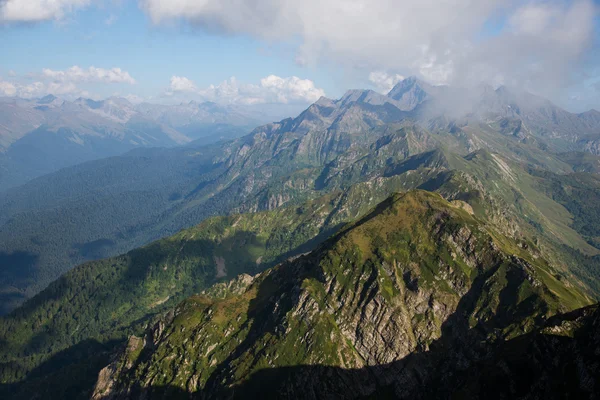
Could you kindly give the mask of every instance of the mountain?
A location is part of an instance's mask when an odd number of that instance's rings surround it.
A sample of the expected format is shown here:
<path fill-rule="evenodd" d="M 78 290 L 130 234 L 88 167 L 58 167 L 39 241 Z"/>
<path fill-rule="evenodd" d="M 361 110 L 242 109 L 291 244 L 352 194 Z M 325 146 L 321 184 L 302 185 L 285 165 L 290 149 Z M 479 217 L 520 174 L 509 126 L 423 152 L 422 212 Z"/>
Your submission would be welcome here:
<path fill-rule="evenodd" d="M 433 86 L 415 77 L 410 77 L 401 81 L 394 86 L 387 95 L 389 97 L 395 100 L 401 110 L 408 111 L 414 110 L 418 106 L 439 96 L 448 87 L 442 86 Z"/>
<path fill-rule="evenodd" d="M 521 229 L 532 229 L 553 248 L 563 245 L 580 252 L 584 260 L 598 253 L 597 232 L 583 227 L 585 218 L 595 219 L 600 186 L 595 175 L 586 176 L 586 204 L 566 190 L 555 196 L 561 178 L 565 187 L 575 187 L 582 178 L 570 176 L 577 168 L 577 162 L 543 148 L 537 136 L 528 133 L 531 140 L 511 133 L 510 123 L 486 123 L 481 120 L 423 119 L 422 109 L 427 102 L 410 112 L 400 110 L 391 98 L 371 91 L 351 90 L 338 100 L 321 99 L 297 116 L 256 128 L 247 136 L 231 141 L 204 146 L 200 143 L 172 149 L 139 149 L 122 156 L 81 164 L 35 180 L 0 196 L 0 258 L 4 273 L 0 282 L 3 311 L 8 312 L 78 263 L 120 254 L 198 223 L 211 216 L 273 209 L 285 205 L 293 206 L 360 183 L 379 186 L 383 194 L 419 187 L 436 190 L 440 182 L 461 181 L 451 196 L 468 189 L 495 203 L 496 217 L 509 227 L 510 221 Z M 595 280 L 583 271 L 578 278 L 593 286 Z M 407 178 L 409 171 L 419 171 L 412 180 Z M 564 262 L 578 256 L 569 252 Z M 541 169 L 549 174 L 534 173 Z"/>
<path fill-rule="evenodd" d="M 200 398 L 244 398 L 259 394 L 271 398 L 351 398 L 383 395 L 404 397 L 445 390 L 434 383 L 453 379 L 443 372 L 450 365 L 461 372 L 489 356 L 489 347 L 531 333 L 549 317 L 586 305 L 588 300 L 573 288 L 566 287 L 552 276 L 546 261 L 512 240 L 482 225 L 458 204 L 451 204 L 437 195 L 425 192 L 411 192 L 389 198 L 364 217 L 309 254 L 282 264 L 255 277 L 245 275 L 232 282 L 218 285 L 185 301 L 150 328 L 144 338 L 131 337 L 121 356 L 99 374 L 93 398 L 166 398 L 194 396 Z"/>
<path fill-rule="evenodd" d="M 81 98 L 71 102 L 49 95 L 41 99 L 31 100 L 8 98 L 0 99 L 0 191 L 22 184 L 34 178 L 83 162 L 122 154 L 135 148 L 182 145 L 198 139 L 202 145 L 241 136 L 259 125 L 271 120 L 265 116 L 253 115 L 234 108 L 210 103 L 194 103 L 178 106 L 166 106 L 146 103 L 135 105 L 123 98 L 113 97 L 99 101 Z"/>
<path fill-rule="evenodd" d="M 459 299 L 480 279 L 490 283 L 486 295 L 491 304 L 497 304 L 493 296 L 498 296 L 507 311 L 520 310 L 532 318 L 539 313 L 545 315 L 582 306 L 591 300 L 569 282 L 559 264 L 545 262 L 536 246 L 526 237 L 511 239 L 473 215 L 473 207 L 461 201 L 448 202 L 436 194 L 418 191 L 391 197 L 370 211 L 369 184 L 358 184 L 347 192 L 326 196 L 298 207 L 282 208 L 267 212 L 210 219 L 195 227 L 119 257 L 85 264 L 77 267 L 2 320 L 0 331 L 0 374 L 5 390 L 21 394 L 16 398 L 29 398 L 43 386 L 46 394 L 54 398 L 88 396 L 98 371 L 109 362 L 113 351 L 121 346 L 130 334 L 140 334 L 157 316 L 174 307 L 185 298 L 218 282 L 208 293 L 222 297 L 232 290 L 245 293 L 248 285 L 276 291 L 263 294 L 268 304 L 277 301 L 282 316 L 290 302 L 276 293 L 297 297 L 297 284 L 315 294 L 326 293 L 338 302 L 337 311 L 351 313 L 343 318 L 422 312 L 423 317 L 393 318 L 392 323 L 403 324 L 411 320 L 428 333 L 421 340 L 438 337 L 441 324 L 460 303 Z M 244 275 L 229 283 L 229 279 L 245 273 L 258 273 L 282 262 L 280 266 L 254 278 Z M 513 335 L 532 326 L 524 320 L 506 334 Z M 519 304 L 506 305 L 506 293 L 519 293 Z M 391 300 L 396 310 L 392 314 L 371 308 L 386 305 Z M 398 336 L 397 346 L 417 345 Z M 245 310 L 245 305 L 239 306 L 224 305 L 223 310 Z M 380 326 L 355 320 L 368 330 Z M 356 214 L 360 220 L 342 228 L 344 222 L 353 219 Z M 321 270 L 326 266 L 331 269 L 325 282 Z M 342 293 L 349 295 L 355 293 L 353 301 L 343 299 Z M 224 316 L 223 327 L 236 315 Z M 339 232 L 335 237 L 318 246 L 334 232 Z M 476 315 L 488 315 L 484 306 Z M 365 330 L 359 337 L 374 337 Z M 237 318 L 231 327 L 245 322 Z M 317 247 L 311 254 L 294 258 Z M 197 318 L 181 317 L 190 323 Z"/>

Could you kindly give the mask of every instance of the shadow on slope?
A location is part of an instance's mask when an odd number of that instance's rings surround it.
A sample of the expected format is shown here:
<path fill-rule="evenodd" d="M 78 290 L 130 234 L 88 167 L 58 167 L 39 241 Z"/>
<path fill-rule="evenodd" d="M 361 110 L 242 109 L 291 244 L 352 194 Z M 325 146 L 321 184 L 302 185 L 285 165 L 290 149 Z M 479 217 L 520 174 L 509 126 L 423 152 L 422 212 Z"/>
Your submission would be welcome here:
<path fill-rule="evenodd" d="M 39 256 L 28 251 L 17 251 L 13 252 L 0 252 L 0 271 L 6 284 L 0 288 L 0 316 L 11 310 L 18 304 L 20 304 L 26 296 L 24 292 L 18 289 L 27 285 L 35 279 Z"/>
<path fill-rule="evenodd" d="M 283 399 L 399 398 L 422 399 L 463 398 L 508 399 L 520 398 L 539 399 L 595 399 L 600 388 L 600 355 L 597 350 L 600 343 L 600 308 L 596 305 L 553 317 L 546 321 L 536 320 L 538 328 L 532 332 L 507 341 L 495 340 L 495 333 L 517 320 L 525 317 L 530 306 L 526 304 L 511 310 L 509 298 L 512 294 L 505 292 L 496 317 L 469 329 L 468 315 L 472 312 L 485 282 L 485 275 L 495 272 L 491 269 L 477 279 L 469 293 L 461 300 L 458 309 L 443 325 L 441 338 L 432 343 L 428 351 L 417 352 L 390 364 L 369 366 L 361 369 L 349 369 L 320 365 L 304 365 L 263 369 L 252 374 L 240 385 L 226 386 L 222 383 L 231 372 L 229 363 L 249 346 L 249 341 L 266 331 L 275 332 L 274 326 L 267 323 L 254 325 L 248 337 L 213 374 L 202 392 L 189 393 L 177 387 L 161 386 L 142 388 L 138 385 L 124 398 L 137 399 Z M 273 282 L 264 281 L 256 301 L 273 301 Z M 581 329 L 575 329 L 572 337 L 552 334 L 552 329 L 578 323 L 582 323 Z M 265 314 L 265 303 L 251 305 L 254 317 L 259 316 L 256 307 L 262 307 Z"/>
<path fill-rule="evenodd" d="M 38 367 L 31 371 L 26 382 L 22 382 L 10 384 L 0 384 L 0 397 L 6 399 L 82 399 L 90 397 L 99 370 L 107 364 L 118 342 L 112 341 L 103 344 L 95 340 L 90 339 L 57 353 Z M 0 368 L 5 369 L 17 366 L 3 364 Z M 65 386 L 64 382 L 71 382 Z"/>

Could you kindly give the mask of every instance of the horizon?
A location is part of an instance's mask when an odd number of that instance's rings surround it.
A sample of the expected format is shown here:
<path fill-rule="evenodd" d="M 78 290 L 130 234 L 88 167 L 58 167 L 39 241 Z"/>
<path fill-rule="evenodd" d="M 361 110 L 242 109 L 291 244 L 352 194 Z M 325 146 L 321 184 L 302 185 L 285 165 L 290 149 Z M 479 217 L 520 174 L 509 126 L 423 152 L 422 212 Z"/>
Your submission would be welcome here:
<path fill-rule="evenodd" d="M 354 91 L 372 91 L 386 97 L 392 92 L 394 88 L 406 81 L 415 80 L 436 87 L 447 87 L 452 88 L 452 86 L 447 84 L 440 84 L 436 85 L 425 81 L 415 76 L 409 76 L 397 82 L 389 91 L 383 92 L 373 89 L 363 89 L 359 88 L 347 89 L 343 94 L 338 97 L 329 97 L 324 95 L 309 103 L 287 103 L 269 102 L 253 104 L 239 104 L 223 102 L 216 100 L 199 99 L 183 100 L 178 103 L 161 102 L 156 99 L 151 99 L 139 101 L 134 100 L 118 95 L 113 95 L 103 98 L 93 98 L 81 96 L 71 99 L 51 93 L 38 97 L 0 96 L 0 99 L 16 99 L 28 101 L 39 101 L 49 98 L 56 99 L 72 103 L 83 100 L 97 102 L 101 102 L 113 99 L 124 100 L 134 107 L 143 104 L 147 104 L 168 107 L 192 105 L 215 104 L 222 107 L 237 108 L 256 109 L 263 112 L 269 107 L 286 107 L 293 114 L 286 117 L 282 115 L 277 116 L 283 118 L 295 117 L 307 108 L 323 99 L 334 101 L 340 100 L 345 96 Z M 562 107 L 551 100 L 537 95 L 530 92 L 506 85 L 500 85 L 495 87 L 487 85 L 495 91 L 504 88 L 518 95 L 530 95 L 535 96 L 545 101 L 550 101 L 552 105 L 562 108 Z M 593 107 L 577 112 L 563 108 L 573 114 L 582 114 L 588 112 L 600 112 L 600 105 L 597 109 Z M 457 89 L 469 89 L 459 87 Z"/>

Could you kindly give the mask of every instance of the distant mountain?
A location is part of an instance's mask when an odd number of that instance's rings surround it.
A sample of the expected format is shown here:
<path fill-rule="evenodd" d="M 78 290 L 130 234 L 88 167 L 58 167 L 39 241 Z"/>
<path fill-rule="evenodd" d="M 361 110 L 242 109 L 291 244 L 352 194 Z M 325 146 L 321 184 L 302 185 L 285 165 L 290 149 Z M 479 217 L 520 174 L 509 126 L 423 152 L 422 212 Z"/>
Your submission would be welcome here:
<path fill-rule="evenodd" d="M 28 100 L 9 98 L 0 99 L 0 191 L 24 183 L 33 178 L 82 162 L 122 154 L 137 147 L 149 147 L 183 145 L 199 138 L 204 144 L 241 136 L 262 123 L 269 122 L 270 119 L 245 114 L 231 107 L 220 106 L 213 103 L 194 103 L 178 106 L 166 106 L 150 104 L 134 105 L 122 98 L 112 97 L 102 101 L 80 98 L 71 102 L 50 95 L 38 100 Z"/>

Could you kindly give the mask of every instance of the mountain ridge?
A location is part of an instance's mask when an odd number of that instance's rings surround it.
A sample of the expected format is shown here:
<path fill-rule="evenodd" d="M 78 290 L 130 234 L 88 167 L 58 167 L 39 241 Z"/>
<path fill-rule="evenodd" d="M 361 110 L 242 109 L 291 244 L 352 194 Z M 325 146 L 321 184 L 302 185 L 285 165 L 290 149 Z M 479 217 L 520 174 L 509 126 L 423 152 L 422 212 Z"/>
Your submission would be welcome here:
<path fill-rule="evenodd" d="M 477 231 L 477 223 L 461 208 L 453 206 L 436 194 L 414 191 L 389 198 L 357 222 L 348 226 L 312 253 L 281 265 L 254 278 L 243 277 L 226 287 L 216 287 L 184 302 L 150 329 L 145 339 L 130 339 L 130 348 L 100 375 L 93 398 L 118 398 L 159 395 L 163 389 L 169 393 L 190 393 L 203 398 L 218 398 L 243 384 L 256 371 L 266 368 L 303 365 L 339 366 L 345 369 L 386 364 L 401 360 L 413 352 L 417 354 L 438 348 L 437 342 L 471 341 L 482 334 L 466 339 L 462 332 L 476 327 L 508 339 L 532 331 L 546 313 L 554 314 L 557 307 L 564 307 L 545 286 L 546 278 L 536 272 L 544 262 L 520 259 L 518 255 L 502 256 L 504 244 L 484 244 L 486 233 Z M 356 386 L 319 375 L 298 376 L 280 375 L 271 379 L 270 395 L 303 396 L 299 388 L 311 380 L 308 398 L 342 394 L 350 397 L 374 395 L 374 384 Z M 427 245 L 430 235 L 438 238 L 438 252 L 447 243 L 457 252 L 438 266 L 426 262 L 420 248 Z M 376 385 L 392 385 L 396 378 L 382 366 Z M 427 383 L 411 380 L 408 387 L 402 373 L 403 391 L 413 392 Z M 514 292 L 514 301 L 501 296 L 500 305 L 493 298 L 503 292 Z M 464 281 L 459 276 L 472 273 L 476 274 Z M 428 284 L 436 288 L 430 298 Z M 224 338 L 218 343 L 210 341 L 216 337 Z M 567 308 L 585 304 L 572 302 Z"/>

